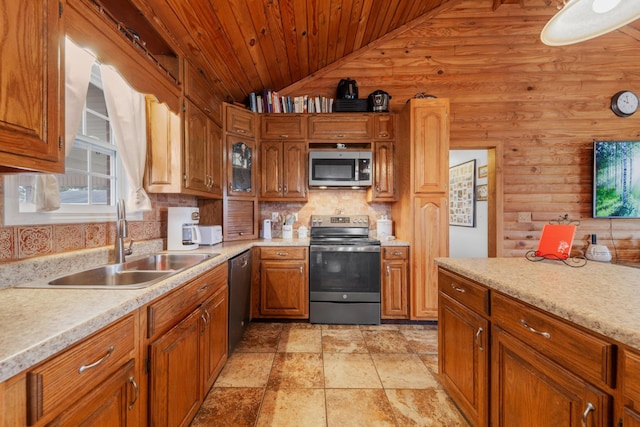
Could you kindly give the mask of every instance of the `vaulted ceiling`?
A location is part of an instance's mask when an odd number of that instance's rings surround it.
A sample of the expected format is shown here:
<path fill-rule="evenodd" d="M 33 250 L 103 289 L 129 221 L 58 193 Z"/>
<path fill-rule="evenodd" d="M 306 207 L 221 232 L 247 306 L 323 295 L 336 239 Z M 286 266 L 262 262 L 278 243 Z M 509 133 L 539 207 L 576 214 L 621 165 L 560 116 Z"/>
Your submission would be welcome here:
<path fill-rule="evenodd" d="M 203 70 L 228 100 L 243 101 L 249 92 L 268 88 L 278 90 L 304 78 L 423 16 L 435 13 L 462 0 L 190 0 L 102 0 L 106 7 L 113 10 L 148 43 L 152 51 L 156 35 L 145 33 L 144 24 L 135 21 L 148 20 L 161 36 Z M 121 16 L 128 7 L 132 11 L 126 19 Z M 502 2 L 506 0 L 486 0 Z M 134 7 L 127 6 L 129 1 Z"/>
<path fill-rule="evenodd" d="M 218 92 L 225 100 L 242 102 L 250 92 L 268 89 L 280 90 L 332 64 L 338 63 L 353 52 L 374 45 L 376 41 L 396 31 L 402 31 L 417 22 L 423 22 L 445 10 L 460 4 L 464 0 L 88 0 L 94 3 L 102 3 L 139 34 L 151 51 L 161 56 L 169 51 L 174 51 L 186 57 L 207 76 Z M 487 6 L 496 9 L 503 4 L 517 4 L 524 6 L 526 0 L 486 0 Z M 626 29 L 637 34 L 640 24 L 636 23 Z M 546 0 L 548 7 L 555 9 L 556 0 Z"/>

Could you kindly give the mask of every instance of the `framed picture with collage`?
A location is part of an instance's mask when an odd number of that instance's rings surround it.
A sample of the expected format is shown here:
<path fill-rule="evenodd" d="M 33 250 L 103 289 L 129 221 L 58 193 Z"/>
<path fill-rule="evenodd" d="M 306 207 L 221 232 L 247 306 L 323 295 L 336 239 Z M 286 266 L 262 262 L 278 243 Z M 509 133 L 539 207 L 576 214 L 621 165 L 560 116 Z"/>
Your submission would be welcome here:
<path fill-rule="evenodd" d="M 449 167 L 449 224 L 454 226 L 475 227 L 475 183 L 476 159 Z"/>

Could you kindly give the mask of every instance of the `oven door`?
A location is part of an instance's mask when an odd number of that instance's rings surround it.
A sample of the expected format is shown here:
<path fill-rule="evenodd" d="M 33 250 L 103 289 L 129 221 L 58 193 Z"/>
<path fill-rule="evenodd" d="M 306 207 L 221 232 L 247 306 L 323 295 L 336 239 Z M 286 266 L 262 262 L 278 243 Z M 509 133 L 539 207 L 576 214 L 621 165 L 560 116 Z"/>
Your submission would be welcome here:
<path fill-rule="evenodd" d="M 310 301 L 373 302 L 380 302 L 380 246 L 373 245 L 369 246 L 349 245 L 310 245 L 309 275 Z"/>

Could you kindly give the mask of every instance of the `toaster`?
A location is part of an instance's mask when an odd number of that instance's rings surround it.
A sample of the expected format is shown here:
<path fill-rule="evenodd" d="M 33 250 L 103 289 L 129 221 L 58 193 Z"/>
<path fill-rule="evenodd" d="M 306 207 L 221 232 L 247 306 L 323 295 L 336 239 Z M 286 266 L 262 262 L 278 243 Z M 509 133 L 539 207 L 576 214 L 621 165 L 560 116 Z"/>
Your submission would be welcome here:
<path fill-rule="evenodd" d="M 201 238 L 200 245 L 214 245 L 219 243 L 223 241 L 222 226 L 218 225 L 208 226 L 203 226 L 199 226 L 200 230 Z"/>

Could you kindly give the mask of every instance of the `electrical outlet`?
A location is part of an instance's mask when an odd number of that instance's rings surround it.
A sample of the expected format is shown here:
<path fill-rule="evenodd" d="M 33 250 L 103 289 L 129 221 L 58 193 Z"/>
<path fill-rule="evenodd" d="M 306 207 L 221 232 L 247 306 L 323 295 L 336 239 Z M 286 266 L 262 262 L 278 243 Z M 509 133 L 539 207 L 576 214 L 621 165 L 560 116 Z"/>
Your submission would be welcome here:
<path fill-rule="evenodd" d="M 518 220 L 517 218 L 518 223 L 531 223 L 532 221 L 532 216 L 531 212 L 518 212 Z"/>
<path fill-rule="evenodd" d="M 271 219 L 273 222 L 277 222 L 279 220 L 279 216 L 280 216 L 278 212 L 272 212 L 272 216 Z"/>

